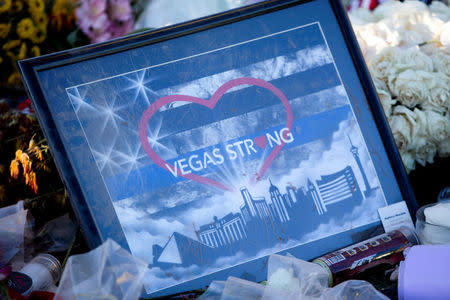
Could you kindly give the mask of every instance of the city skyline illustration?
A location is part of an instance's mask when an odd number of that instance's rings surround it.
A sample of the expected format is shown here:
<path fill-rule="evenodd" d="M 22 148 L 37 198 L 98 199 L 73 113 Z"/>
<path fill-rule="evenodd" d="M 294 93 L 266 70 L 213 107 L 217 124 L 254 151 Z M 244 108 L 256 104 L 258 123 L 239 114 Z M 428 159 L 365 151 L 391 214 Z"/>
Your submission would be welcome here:
<path fill-rule="evenodd" d="M 284 193 L 269 179 L 265 181 L 269 186 L 267 190 L 269 197 L 257 196 L 251 193 L 247 187 L 240 187 L 240 193 L 242 200 L 239 212 L 224 212 L 223 217 L 212 216 L 210 223 L 202 224 L 196 232 L 196 240 L 175 231 L 163 247 L 157 244 L 153 244 L 153 266 L 165 268 L 178 265 L 187 266 L 194 264 L 210 264 L 221 256 L 228 256 L 234 252 L 242 251 L 256 252 L 265 246 L 256 246 L 258 240 L 266 243 L 268 247 L 292 238 L 300 239 L 302 235 L 312 230 L 327 219 L 327 213 L 334 215 L 342 215 L 352 207 L 361 204 L 364 197 L 368 197 L 375 191 L 370 185 L 360 160 L 357 148 L 348 136 L 349 148 L 363 178 L 365 190 L 361 191 L 360 186 L 350 165 L 335 173 L 323 175 L 319 180 L 308 180 L 305 186 L 284 185 Z M 266 234 L 261 234 L 261 229 L 267 228 Z M 252 236 L 258 237 L 252 240 Z"/>

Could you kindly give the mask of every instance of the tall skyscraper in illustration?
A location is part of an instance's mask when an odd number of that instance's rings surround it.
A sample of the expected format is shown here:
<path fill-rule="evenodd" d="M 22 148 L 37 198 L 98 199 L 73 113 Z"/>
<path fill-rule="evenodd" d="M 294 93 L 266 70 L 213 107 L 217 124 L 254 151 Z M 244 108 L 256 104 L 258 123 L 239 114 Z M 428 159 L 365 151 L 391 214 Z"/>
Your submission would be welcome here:
<path fill-rule="evenodd" d="M 366 195 L 371 192 L 371 188 L 364 170 L 361 163 L 358 152 L 358 148 L 352 144 L 352 142 L 349 136 L 348 136 L 351 146 L 350 150 L 357 164 L 363 178 L 364 183 L 365 187 L 365 193 Z"/>
<path fill-rule="evenodd" d="M 326 207 L 323 203 L 319 194 L 313 182 L 308 178 L 307 183 L 307 191 L 306 193 L 308 198 L 313 200 L 314 205 L 319 215 L 321 215 L 327 211 Z"/>
<path fill-rule="evenodd" d="M 274 186 L 272 182 L 269 178 L 270 186 L 269 190 L 270 194 L 270 198 L 279 217 L 279 221 L 284 222 L 286 222 L 290 220 L 290 218 L 288 212 L 286 208 L 285 200 L 283 196 L 275 185 Z"/>

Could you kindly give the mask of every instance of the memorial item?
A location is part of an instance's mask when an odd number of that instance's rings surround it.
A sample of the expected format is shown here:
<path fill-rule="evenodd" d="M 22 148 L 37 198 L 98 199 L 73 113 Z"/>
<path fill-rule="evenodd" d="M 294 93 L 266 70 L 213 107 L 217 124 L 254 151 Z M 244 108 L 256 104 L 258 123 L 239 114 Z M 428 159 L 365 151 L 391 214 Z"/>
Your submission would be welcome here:
<path fill-rule="evenodd" d="M 233 276 L 256 281 L 264 280 L 267 257 L 272 253 L 287 251 L 300 258 L 308 260 L 367 238 L 374 232 L 382 230 L 377 209 L 405 200 L 410 213 L 414 214 L 417 206 L 396 148 L 344 11 L 339 1 L 318 0 L 306 1 L 281 0 L 263 2 L 183 24 L 138 34 L 117 40 L 20 62 L 21 71 L 35 109 L 89 245 L 95 247 L 110 238 L 150 265 L 144 283 L 147 296 L 166 295 L 204 287 L 213 280 Z"/>
<path fill-rule="evenodd" d="M 426 300 L 430 299 L 437 300 L 449 299 L 450 291 L 450 245 L 421 245 L 412 247 L 405 252 L 405 260 L 400 263 L 398 281 L 398 300 L 404 300 L 420 299 Z"/>
<path fill-rule="evenodd" d="M 348 280 L 332 288 L 328 288 L 328 272 L 317 264 L 298 259 L 291 255 L 281 256 L 283 255 L 271 254 L 268 260 L 268 279 L 265 285 L 233 277 L 230 276 L 226 281 L 213 281 L 203 295 L 199 297 L 199 300 L 216 300 L 223 299 L 258 300 L 299 299 L 334 300 L 347 299 L 370 300 L 387 300 L 388 298 L 378 291 L 368 282 L 361 280 Z"/>
<path fill-rule="evenodd" d="M 38 290 L 46 291 L 57 283 L 61 277 L 62 269 L 58 260 L 53 256 L 49 254 L 39 254 L 28 263 L 18 272 L 13 272 L 10 274 L 10 278 L 8 282 L 9 287 L 25 296 L 29 294 L 33 291 L 40 291 Z"/>
<path fill-rule="evenodd" d="M 366 9 L 353 10 L 349 15 L 356 35 L 378 93 L 379 98 L 392 130 L 396 143 L 408 172 L 414 170 L 417 163 L 423 166 L 434 162 L 436 157 L 445 158 L 450 157 L 450 100 L 450 76 L 450 7 L 442 2 L 434 1 L 429 6 L 419 1 L 386 1 L 371 12 Z"/>
<path fill-rule="evenodd" d="M 54 298 L 55 300 L 78 299 L 110 299 L 133 300 L 138 299 L 141 294 L 144 276 L 147 270 L 147 264 L 141 260 L 132 256 L 129 252 L 120 247 L 117 243 L 109 239 L 100 246 L 86 253 L 71 256 L 67 261 L 63 274 Z"/>
<path fill-rule="evenodd" d="M 416 230 L 419 238 L 422 244 L 450 244 L 450 201 L 443 201 L 423 206 L 417 211 L 416 218 Z"/>
<path fill-rule="evenodd" d="M 407 248 L 420 243 L 414 231 L 406 227 L 383 234 L 357 244 L 330 253 L 318 258 L 313 261 L 326 269 L 329 275 L 328 280 L 330 287 L 339 283 L 359 275 L 371 268 L 383 264 L 393 267 L 404 259 L 403 251 Z"/>

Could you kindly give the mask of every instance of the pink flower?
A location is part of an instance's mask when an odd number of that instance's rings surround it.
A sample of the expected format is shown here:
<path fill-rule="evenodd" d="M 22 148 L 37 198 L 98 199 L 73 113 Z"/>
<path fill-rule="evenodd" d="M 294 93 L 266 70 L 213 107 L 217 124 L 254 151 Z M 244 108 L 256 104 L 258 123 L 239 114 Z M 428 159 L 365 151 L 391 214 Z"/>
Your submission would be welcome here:
<path fill-rule="evenodd" d="M 132 31 L 133 27 L 133 23 L 134 23 L 132 19 L 129 20 L 124 22 L 116 22 L 112 23 L 109 29 L 113 38 L 119 37 L 124 35 L 127 34 Z"/>
<path fill-rule="evenodd" d="M 81 2 L 81 4 L 76 10 L 75 12 L 77 20 L 76 23 L 85 34 L 90 37 L 91 33 L 94 29 L 98 30 L 101 26 L 106 25 L 103 23 L 109 19 L 105 13 L 106 7 L 106 0 L 85 0 Z"/>
<path fill-rule="evenodd" d="M 124 22 L 130 20 L 132 17 L 132 11 L 129 0 L 110 0 L 108 9 L 109 15 L 111 19 Z"/>
<path fill-rule="evenodd" d="M 119 37 L 132 31 L 134 22 L 132 11 L 129 0 L 81 0 L 81 5 L 77 8 L 75 12 L 77 19 L 76 23 L 86 36 L 90 38 L 91 42 L 102 42 L 112 38 Z"/>
<path fill-rule="evenodd" d="M 77 19 L 78 18 L 82 18 L 80 19 L 87 18 L 94 19 L 98 16 L 104 12 L 105 12 L 107 4 L 107 0 L 82 0 L 80 5 L 76 10 Z"/>

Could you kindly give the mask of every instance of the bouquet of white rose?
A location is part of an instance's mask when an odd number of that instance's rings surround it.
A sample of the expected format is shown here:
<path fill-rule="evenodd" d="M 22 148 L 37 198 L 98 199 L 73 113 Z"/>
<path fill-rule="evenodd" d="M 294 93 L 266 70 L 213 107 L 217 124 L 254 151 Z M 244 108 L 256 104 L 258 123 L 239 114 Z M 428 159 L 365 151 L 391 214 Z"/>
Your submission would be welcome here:
<path fill-rule="evenodd" d="M 353 10 L 349 15 L 357 38 L 378 93 L 379 98 L 388 120 L 396 143 L 408 173 L 415 168 L 416 162 L 422 165 L 433 162 L 436 155 L 443 158 L 450 157 L 450 8 L 441 2 L 433 2 L 430 6 L 418 1 L 387 1 L 371 12 L 366 9 Z"/>

